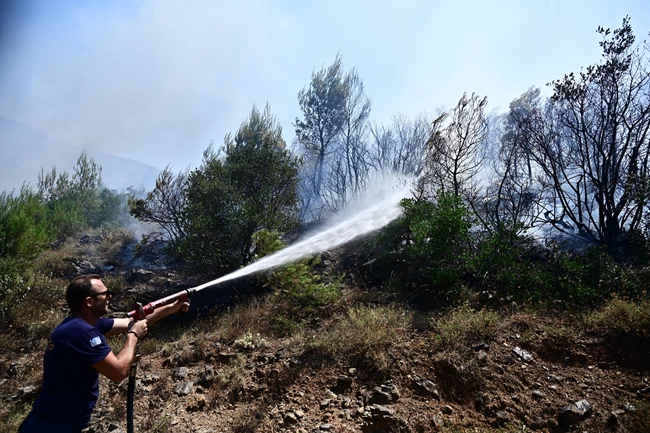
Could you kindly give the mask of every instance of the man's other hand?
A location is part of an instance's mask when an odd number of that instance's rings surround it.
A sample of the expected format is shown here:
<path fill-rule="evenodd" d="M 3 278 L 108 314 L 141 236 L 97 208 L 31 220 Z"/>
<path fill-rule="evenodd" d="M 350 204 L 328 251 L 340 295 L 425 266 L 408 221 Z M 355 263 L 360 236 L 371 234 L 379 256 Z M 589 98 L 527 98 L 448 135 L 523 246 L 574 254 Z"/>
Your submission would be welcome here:
<path fill-rule="evenodd" d="M 181 311 L 184 313 L 187 313 L 189 309 L 190 304 L 189 301 L 185 301 L 177 300 L 173 305 L 173 312 L 175 313 Z"/>
<path fill-rule="evenodd" d="M 147 334 L 148 330 L 148 326 L 147 319 L 145 319 L 135 322 L 131 328 L 131 332 L 133 330 L 140 339 L 144 338 Z"/>

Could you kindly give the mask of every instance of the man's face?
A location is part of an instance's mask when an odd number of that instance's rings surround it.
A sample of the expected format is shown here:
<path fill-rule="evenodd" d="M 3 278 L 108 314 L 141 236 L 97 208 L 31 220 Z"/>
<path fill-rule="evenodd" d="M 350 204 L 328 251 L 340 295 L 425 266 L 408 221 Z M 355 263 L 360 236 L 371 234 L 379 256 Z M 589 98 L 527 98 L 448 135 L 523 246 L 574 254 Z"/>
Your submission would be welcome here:
<path fill-rule="evenodd" d="M 109 303 L 110 293 L 102 281 L 96 279 L 92 281 L 92 293 L 90 296 L 92 304 L 91 309 L 95 313 L 100 317 L 108 312 L 108 307 Z"/>

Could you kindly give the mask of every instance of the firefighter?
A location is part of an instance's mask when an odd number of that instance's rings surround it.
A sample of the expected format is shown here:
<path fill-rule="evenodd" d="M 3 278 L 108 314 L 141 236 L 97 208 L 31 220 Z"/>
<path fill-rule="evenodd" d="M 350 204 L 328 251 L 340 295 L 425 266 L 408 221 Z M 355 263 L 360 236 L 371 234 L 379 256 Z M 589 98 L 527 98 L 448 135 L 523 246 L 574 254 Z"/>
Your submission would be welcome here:
<path fill-rule="evenodd" d="M 31 411 L 19 428 L 20 433 L 52 432 L 77 433 L 87 426 L 99 394 L 99 372 L 116 383 L 126 378 L 134 358 L 137 343 L 147 334 L 148 326 L 178 311 L 188 312 L 189 303 L 180 301 L 157 309 L 144 320 L 136 321 L 130 318 L 103 318 L 108 311 L 111 294 L 97 274 L 75 277 L 66 289 L 66 298 L 70 314 L 52 333 L 45 351 L 43 365 L 44 369 L 42 390 Z M 125 344 L 118 354 L 114 354 L 107 343 L 106 337 L 122 333 L 126 334 Z"/>

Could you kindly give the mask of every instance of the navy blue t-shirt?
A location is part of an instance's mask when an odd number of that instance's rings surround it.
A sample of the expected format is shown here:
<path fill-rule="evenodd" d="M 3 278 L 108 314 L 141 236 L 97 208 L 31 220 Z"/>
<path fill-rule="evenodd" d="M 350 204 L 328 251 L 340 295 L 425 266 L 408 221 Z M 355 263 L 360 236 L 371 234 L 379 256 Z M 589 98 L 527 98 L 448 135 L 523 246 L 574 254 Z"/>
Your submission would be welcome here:
<path fill-rule="evenodd" d="M 102 318 L 93 327 L 81 318 L 69 316 L 53 331 L 44 356 L 44 371 L 42 392 L 33 405 L 34 411 L 46 417 L 83 428 L 88 424 L 99 394 L 99 373 L 91 366 L 103 360 L 111 351 L 104 336 L 113 326 L 115 320 Z"/>

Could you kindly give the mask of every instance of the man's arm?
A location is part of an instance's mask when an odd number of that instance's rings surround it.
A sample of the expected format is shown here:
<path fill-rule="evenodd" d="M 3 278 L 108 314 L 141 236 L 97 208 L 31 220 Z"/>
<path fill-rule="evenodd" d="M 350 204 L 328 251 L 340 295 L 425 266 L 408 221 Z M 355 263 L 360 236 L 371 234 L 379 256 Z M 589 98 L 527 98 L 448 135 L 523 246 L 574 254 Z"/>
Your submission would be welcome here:
<path fill-rule="evenodd" d="M 147 317 L 147 323 L 150 325 L 155 323 L 170 315 L 179 311 L 187 312 L 189 308 L 189 302 L 176 301 L 174 304 L 172 304 L 157 308 L 154 312 Z M 108 336 L 127 332 L 134 321 L 132 318 L 119 318 L 114 320 L 113 327 L 106 333 L 103 335 Z"/>
<path fill-rule="evenodd" d="M 138 340 L 146 335 L 147 331 L 147 320 L 143 320 L 135 323 L 132 327 L 131 332 L 127 335 L 126 341 L 122 349 L 116 356 L 112 351 L 102 360 L 92 365 L 93 368 L 114 382 L 119 382 L 128 376 L 129 371 L 135 355 L 135 351 Z M 129 320 L 127 319 L 119 319 L 122 320 Z"/>

